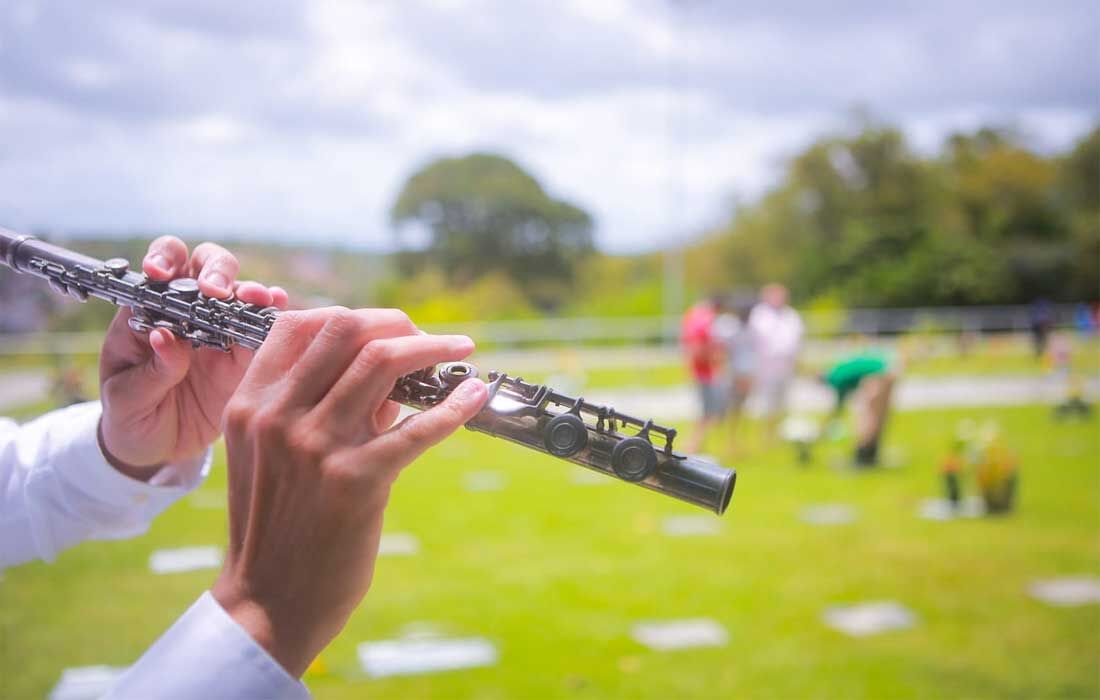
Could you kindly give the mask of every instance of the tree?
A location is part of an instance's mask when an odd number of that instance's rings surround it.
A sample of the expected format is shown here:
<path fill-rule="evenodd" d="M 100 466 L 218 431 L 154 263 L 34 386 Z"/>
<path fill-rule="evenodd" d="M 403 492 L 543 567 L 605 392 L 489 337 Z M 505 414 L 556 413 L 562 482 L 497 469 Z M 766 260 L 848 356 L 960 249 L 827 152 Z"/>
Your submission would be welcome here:
<path fill-rule="evenodd" d="M 857 134 L 821 139 L 793 158 L 781 183 L 755 204 L 741 207 L 727 225 L 687 254 L 692 279 L 705 280 L 706 288 L 756 285 L 771 279 L 786 282 L 797 300 L 831 297 L 851 306 L 917 306 L 947 304 L 1027 303 L 1039 297 L 1067 301 L 1095 298 L 1100 291 L 1100 128 L 1093 130 L 1065 157 L 1050 157 L 1031 151 L 1010 131 L 986 128 L 948 138 L 940 155 L 929 159 L 909 151 L 899 130 L 866 122 Z"/>
<path fill-rule="evenodd" d="M 589 214 L 573 204 L 549 196 L 535 178 L 507 158 L 495 154 L 475 153 L 464 157 L 438 159 L 410 176 L 391 209 L 391 221 L 399 235 L 405 227 L 418 227 L 428 233 L 429 242 L 422 258 L 442 269 L 452 284 L 464 285 L 493 271 L 508 274 L 535 305 L 548 310 L 562 303 L 572 283 L 578 261 L 591 251 L 593 222 Z"/>
<path fill-rule="evenodd" d="M 1095 300 L 1100 297 L 1100 127 L 1096 127 L 1060 162 L 1059 183 L 1060 203 L 1069 211 L 1072 253 L 1076 264 L 1068 285 L 1074 298 L 1086 300 Z"/>

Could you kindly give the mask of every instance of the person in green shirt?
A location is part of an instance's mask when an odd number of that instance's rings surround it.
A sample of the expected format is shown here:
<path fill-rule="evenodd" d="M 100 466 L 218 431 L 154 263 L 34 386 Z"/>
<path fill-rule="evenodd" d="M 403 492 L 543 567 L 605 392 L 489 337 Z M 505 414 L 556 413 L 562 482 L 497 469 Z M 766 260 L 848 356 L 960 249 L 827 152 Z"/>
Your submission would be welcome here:
<path fill-rule="evenodd" d="M 867 350 L 845 356 L 820 375 L 821 380 L 834 390 L 837 399 L 833 420 L 838 420 L 848 399 L 855 397 L 856 427 L 857 444 L 854 461 L 857 467 L 871 467 L 878 463 L 879 442 L 889 414 L 893 389 L 898 373 L 898 364 L 894 356 L 888 352 Z"/>

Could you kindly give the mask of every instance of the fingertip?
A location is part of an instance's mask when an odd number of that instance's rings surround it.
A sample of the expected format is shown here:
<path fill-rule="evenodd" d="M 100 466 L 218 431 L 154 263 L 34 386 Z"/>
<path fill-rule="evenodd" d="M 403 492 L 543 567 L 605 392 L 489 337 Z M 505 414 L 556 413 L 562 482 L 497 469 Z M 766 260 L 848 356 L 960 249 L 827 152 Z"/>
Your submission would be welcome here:
<path fill-rule="evenodd" d="M 471 408 L 474 413 L 482 407 L 488 398 L 488 387 L 481 379 L 471 378 L 461 383 L 455 390 L 453 394 L 463 405 Z"/>
<path fill-rule="evenodd" d="M 164 256 L 157 254 L 150 254 L 143 260 L 142 267 L 143 272 L 150 278 L 160 281 L 171 279 L 172 273 L 169 264 Z"/>
<path fill-rule="evenodd" d="M 268 287 L 268 291 L 271 293 L 272 299 L 272 305 L 281 310 L 286 310 L 289 305 L 289 295 L 283 288 L 276 286 Z"/>
<path fill-rule="evenodd" d="M 219 273 L 215 272 L 206 274 L 198 279 L 199 289 L 205 296 L 214 298 L 223 299 L 228 298 L 232 293 L 229 280 Z"/>
<path fill-rule="evenodd" d="M 172 236 L 161 236 L 154 240 L 150 245 L 142 264 L 143 271 L 153 279 L 162 280 L 170 279 L 181 269 L 187 259 L 187 246 L 179 238 Z"/>
<path fill-rule="evenodd" d="M 273 295 L 270 290 L 260 283 L 252 281 L 244 281 L 237 284 L 236 294 L 239 299 L 247 303 L 263 307 L 272 305 L 273 301 Z"/>
<path fill-rule="evenodd" d="M 157 356 L 163 359 L 170 355 L 174 345 L 175 339 L 171 332 L 165 329 L 158 328 L 151 331 L 148 336 L 150 345 Z"/>

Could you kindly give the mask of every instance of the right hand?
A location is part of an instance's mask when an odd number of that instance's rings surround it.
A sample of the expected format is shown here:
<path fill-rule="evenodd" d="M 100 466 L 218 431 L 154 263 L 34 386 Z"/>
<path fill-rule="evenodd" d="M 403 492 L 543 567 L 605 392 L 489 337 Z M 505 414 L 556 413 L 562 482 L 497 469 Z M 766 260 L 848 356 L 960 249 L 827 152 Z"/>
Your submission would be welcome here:
<path fill-rule="evenodd" d="M 225 410 L 225 434 L 229 473 L 229 544 L 223 569 L 211 592 L 225 610 L 290 673 L 297 677 L 342 628 L 370 585 L 389 491 L 400 471 L 430 446 L 454 432 L 480 410 L 488 395 L 484 382 L 467 379 L 443 403 L 392 426 L 399 407 L 387 398 L 397 378 L 424 367 L 465 358 L 475 347 L 469 337 L 421 335 L 400 311 L 329 309 L 282 313 Z"/>

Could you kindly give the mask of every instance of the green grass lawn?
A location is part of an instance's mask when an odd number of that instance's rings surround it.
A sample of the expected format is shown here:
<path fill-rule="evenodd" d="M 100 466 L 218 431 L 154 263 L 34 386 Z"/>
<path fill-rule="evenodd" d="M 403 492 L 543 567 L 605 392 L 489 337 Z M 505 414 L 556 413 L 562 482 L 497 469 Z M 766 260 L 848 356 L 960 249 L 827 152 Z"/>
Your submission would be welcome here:
<path fill-rule="evenodd" d="M 1097 423 L 1055 424 L 1044 407 L 994 410 L 908 413 L 896 416 L 887 443 L 905 466 L 859 475 L 829 467 L 848 451 L 842 444 L 823 447 L 810 469 L 796 467 L 793 451 L 781 446 L 749 454 L 741 463 L 737 490 L 718 536 L 677 538 L 661 534 L 662 517 L 703 512 L 624 483 L 572 484 L 572 466 L 487 437 L 464 432 L 434 450 L 401 477 L 388 512 L 386 531 L 414 533 L 422 545 L 420 556 L 380 558 L 373 589 L 323 658 L 329 673 L 308 680 L 317 698 L 803 698 L 1080 698 L 1100 696 L 1100 607 L 1051 608 L 1028 597 L 1026 588 L 1037 577 L 1100 574 L 1100 434 Z M 0 584 L 0 698 L 43 698 L 66 666 L 130 663 L 212 582 L 213 571 L 153 577 L 147 570 L 148 556 L 156 548 L 225 543 L 225 512 L 184 500 L 162 516 L 148 535 L 134 541 L 89 543 L 63 554 L 54 565 L 36 563 L 9 570 Z M 938 495 L 937 464 L 959 418 L 997 418 L 1023 462 L 1019 511 L 1008 517 L 933 523 L 914 516 L 921 499 Z M 447 635 L 484 635 L 496 643 L 501 659 L 495 667 L 381 680 L 364 679 L 356 670 L 356 644 L 396 636 L 415 622 L 430 623 Z M 637 620 L 715 617 L 730 633 L 726 647 L 658 653 L 632 642 L 629 631 Z M 826 606 L 883 599 L 898 600 L 919 615 L 916 627 L 861 639 L 849 638 L 821 624 Z M 849 502 L 861 516 L 848 525 L 810 526 L 797 518 L 804 505 Z M 497 469 L 508 481 L 501 492 L 467 493 L 462 487 L 464 473 Z M 225 486 L 221 464 L 203 491 L 215 499 Z"/>

